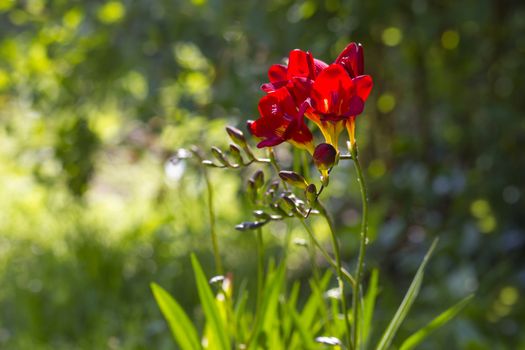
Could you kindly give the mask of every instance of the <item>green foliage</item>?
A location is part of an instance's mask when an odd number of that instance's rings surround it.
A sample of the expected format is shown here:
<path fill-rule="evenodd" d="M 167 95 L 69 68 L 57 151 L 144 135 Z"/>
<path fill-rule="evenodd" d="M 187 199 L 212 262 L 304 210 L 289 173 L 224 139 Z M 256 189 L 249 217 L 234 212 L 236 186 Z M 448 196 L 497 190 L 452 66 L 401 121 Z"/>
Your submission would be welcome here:
<path fill-rule="evenodd" d="M 426 266 L 437 244 L 437 238 L 432 244 L 425 256 L 415 275 L 413 280 L 393 318 L 384 332 L 376 348 L 378 350 L 385 350 L 389 348 L 399 328 L 409 312 L 420 291 Z"/>
<path fill-rule="evenodd" d="M 161 287 L 154 283 L 151 283 L 151 288 L 158 305 L 168 322 L 173 335 L 178 344 L 182 350 L 195 350 L 202 349 L 197 335 L 197 332 L 190 320 L 180 305 Z"/>
<path fill-rule="evenodd" d="M 207 330 L 206 335 L 207 340 L 212 347 L 218 346 L 218 349 L 230 349 L 230 343 L 228 335 L 226 331 L 226 326 L 224 318 L 220 315 L 219 307 L 216 303 L 215 298 L 208 284 L 208 282 L 200 265 L 195 255 L 192 255 L 191 259 L 200 300 L 206 319 Z"/>
<path fill-rule="evenodd" d="M 432 332 L 441 327 L 455 317 L 471 300 L 475 296 L 470 295 L 460 301 L 439 315 L 428 324 L 424 327 L 413 334 L 402 343 L 399 350 L 409 350 L 414 348 L 427 338 Z"/>
<path fill-rule="evenodd" d="M 192 144 L 227 147 L 223 129 L 226 123 L 240 124 L 257 116 L 258 88 L 270 63 L 279 61 L 292 48 L 308 49 L 323 60 L 334 56 L 350 39 L 364 43 L 368 71 L 374 78 L 375 87 L 357 130 L 370 187 L 370 262 L 381 270 L 381 286 L 368 343 L 374 344 L 376 334 L 386 327 L 417 264 L 424 242 L 439 234 L 441 238 L 440 253 L 427 268 L 426 286 L 396 339 L 405 339 L 441 309 L 436 309 L 475 291 L 477 296 L 452 327 L 445 327 L 418 346 L 424 350 L 443 349 L 453 343 L 464 349 L 518 349 L 524 347 L 525 335 L 519 329 L 524 316 L 523 287 L 524 168 L 524 87 L 523 2 L 343 1 L 267 1 L 263 2 L 160 0 L 74 2 L 59 0 L 0 1 L 0 349 L 170 349 L 174 347 L 147 286 L 152 279 L 172 292 L 191 319 L 199 321 L 198 298 L 191 290 L 175 286 L 194 277 L 187 260 L 190 251 L 198 251 L 204 267 L 211 263 L 207 226 L 202 177 L 191 162 L 181 162 L 168 177 L 162 170 L 175 149 Z M 248 204 L 239 199 L 242 186 L 237 172 L 210 170 L 211 181 L 223 205 L 217 205 L 217 224 L 221 247 L 227 247 L 225 266 L 238 268 L 239 280 L 246 278 L 246 288 L 237 287 L 236 312 L 245 315 L 253 308 L 246 295 L 255 296 L 253 249 L 251 237 L 233 232 L 232 225 L 249 217 Z M 357 188 L 347 188 L 348 170 L 332 173 L 326 196 L 330 198 L 345 263 L 350 265 L 356 242 Z M 304 251 L 292 248 L 286 286 L 310 274 Z M 284 228 L 274 224 L 266 238 L 272 253 L 280 250 Z M 301 158 L 283 147 L 282 157 L 291 161 L 286 170 L 311 171 Z M 320 243 L 326 243 L 327 229 L 315 218 L 312 223 Z M 300 311 L 309 285 L 303 282 L 296 301 Z M 249 335 L 248 319 L 235 328 Z M 296 229 L 292 238 L 303 237 Z"/>

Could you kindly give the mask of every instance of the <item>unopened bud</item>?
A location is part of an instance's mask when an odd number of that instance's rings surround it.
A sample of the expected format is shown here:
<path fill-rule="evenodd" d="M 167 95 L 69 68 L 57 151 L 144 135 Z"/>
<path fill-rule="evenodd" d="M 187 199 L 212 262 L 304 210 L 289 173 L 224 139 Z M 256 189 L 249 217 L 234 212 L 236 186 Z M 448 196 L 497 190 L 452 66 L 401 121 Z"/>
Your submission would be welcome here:
<path fill-rule="evenodd" d="M 337 151 L 332 145 L 325 143 L 321 143 L 316 147 L 313 155 L 313 159 L 316 166 L 321 174 L 321 180 L 324 186 L 328 185 L 329 174 L 329 170 L 334 166 L 337 160 Z"/>
<path fill-rule="evenodd" d="M 209 279 L 209 284 L 213 284 L 222 283 L 224 281 L 225 277 L 222 275 L 218 275 Z"/>
<path fill-rule="evenodd" d="M 307 200 L 310 205 L 313 205 L 317 200 L 317 190 L 315 184 L 309 184 L 305 190 L 305 195 Z"/>
<path fill-rule="evenodd" d="M 236 128 L 231 126 L 226 126 L 226 130 L 229 136 L 233 142 L 242 148 L 246 146 L 246 140 L 242 131 Z"/>
<path fill-rule="evenodd" d="M 286 209 L 291 211 L 295 211 L 296 209 L 296 205 L 294 201 L 289 197 L 285 196 L 282 197 L 282 202 L 285 208 Z"/>
<path fill-rule="evenodd" d="M 285 211 L 280 204 L 274 204 L 269 207 L 273 210 L 273 211 L 282 217 L 286 217 L 291 216 Z"/>
<path fill-rule="evenodd" d="M 230 144 L 229 149 L 230 147 L 230 153 L 235 160 L 237 164 L 242 165 L 244 164 L 244 161 L 242 157 L 240 148 L 234 144 Z"/>
<path fill-rule="evenodd" d="M 257 170 L 252 176 L 253 181 L 256 188 L 257 189 L 261 188 L 263 186 L 264 182 L 264 174 L 262 170 Z"/>
<path fill-rule="evenodd" d="M 233 166 L 219 148 L 218 148 L 214 146 L 211 149 L 212 153 L 217 160 L 223 165 L 229 167 Z"/>
<path fill-rule="evenodd" d="M 309 185 L 303 176 L 295 172 L 291 171 L 279 171 L 279 176 L 282 180 L 291 185 L 299 188 L 304 189 Z"/>
<path fill-rule="evenodd" d="M 252 212 L 255 218 L 263 220 L 271 220 L 271 215 L 261 210 L 256 210 Z"/>
<path fill-rule="evenodd" d="M 323 336 L 315 338 L 315 341 L 324 345 L 333 346 L 335 347 L 336 346 L 340 347 L 342 344 L 341 340 L 335 337 L 330 337 Z"/>
<path fill-rule="evenodd" d="M 252 179 L 249 179 L 247 183 L 247 189 L 246 187 L 248 199 L 253 203 L 255 203 L 257 199 L 257 189 L 255 183 L 256 182 Z"/>
<path fill-rule="evenodd" d="M 294 244 L 298 246 L 307 247 L 308 245 L 305 239 L 299 238 L 295 238 L 293 241 Z"/>
<path fill-rule="evenodd" d="M 337 153 L 336 149 L 331 145 L 327 143 L 321 143 L 316 147 L 313 155 L 313 159 L 316 166 L 319 170 L 326 170 L 330 169 L 334 165 L 336 161 Z"/>
<path fill-rule="evenodd" d="M 266 224 L 266 221 L 257 221 L 253 222 L 243 222 L 235 226 L 235 230 L 236 229 L 240 231 L 252 230 L 261 227 Z"/>

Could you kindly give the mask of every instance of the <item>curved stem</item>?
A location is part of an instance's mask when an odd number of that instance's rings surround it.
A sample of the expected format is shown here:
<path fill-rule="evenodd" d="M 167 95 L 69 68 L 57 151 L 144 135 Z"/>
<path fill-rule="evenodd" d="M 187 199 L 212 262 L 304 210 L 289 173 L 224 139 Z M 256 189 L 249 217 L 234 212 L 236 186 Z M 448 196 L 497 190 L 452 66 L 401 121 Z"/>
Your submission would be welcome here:
<path fill-rule="evenodd" d="M 208 209 L 210 224 L 210 229 L 212 242 L 212 246 L 215 262 L 216 267 L 216 271 L 218 275 L 223 275 L 224 272 L 221 258 L 219 250 L 215 224 L 215 214 L 213 202 L 213 190 L 210 179 L 208 175 L 207 169 L 203 168 L 204 179 L 205 179 L 207 189 L 208 201 Z"/>
<path fill-rule="evenodd" d="M 332 240 L 333 248 L 336 260 L 337 278 L 340 291 L 341 303 L 345 323 L 347 340 L 348 348 L 352 350 L 354 349 L 354 345 L 351 338 L 351 328 L 348 317 L 348 311 L 344 289 L 343 272 L 338 241 L 335 232 L 332 221 L 327 212 L 325 207 L 323 206 L 321 202 L 317 201 L 320 212 L 326 220 L 329 226 L 330 231 Z"/>
<path fill-rule="evenodd" d="M 322 254 L 325 259 L 331 266 L 337 272 L 337 265 L 333 258 L 329 254 L 319 242 L 316 238 L 310 227 L 306 223 L 304 218 L 299 218 L 303 226 L 307 232 L 312 241 Z M 348 271 L 343 267 L 342 268 L 343 275 L 349 284 L 353 287 L 355 283 L 354 279 Z"/>
<path fill-rule="evenodd" d="M 256 235 L 257 241 L 256 245 L 257 249 L 257 255 L 258 259 L 257 264 L 257 291 L 256 312 L 257 316 L 260 312 L 260 309 L 262 300 L 262 296 L 264 288 L 264 277 L 263 279 L 264 273 L 264 243 L 262 233 L 262 229 L 258 228 L 256 231 Z"/>
<path fill-rule="evenodd" d="M 352 306 L 354 323 L 353 328 L 353 340 L 357 348 L 360 341 L 359 326 L 359 305 L 360 287 L 363 271 L 364 258 L 366 251 L 367 242 L 368 216 L 367 188 L 365 183 L 362 169 L 359 160 L 357 146 L 355 143 L 350 150 L 354 162 L 357 175 L 357 180 L 359 184 L 362 204 L 362 216 L 360 238 L 359 253 L 355 276 L 355 282 L 353 293 L 353 302 Z"/>

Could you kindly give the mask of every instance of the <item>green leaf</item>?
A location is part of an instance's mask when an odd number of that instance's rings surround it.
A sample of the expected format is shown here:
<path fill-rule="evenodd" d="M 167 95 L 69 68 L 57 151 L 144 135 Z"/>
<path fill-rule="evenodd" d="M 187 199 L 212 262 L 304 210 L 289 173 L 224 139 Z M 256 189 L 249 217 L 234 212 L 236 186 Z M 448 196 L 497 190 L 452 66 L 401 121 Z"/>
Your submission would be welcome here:
<path fill-rule="evenodd" d="M 283 261 L 275 271 L 272 262 L 270 262 L 267 275 L 267 280 L 260 308 L 260 314 L 256 319 L 251 340 L 249 349 L 257 349 L 259 344 L 257 344 L 259 337 L 267 338 L 269 332 L 270 332 L 272 324 L 277 324 L 279 321 L 277 310 L 279 303 L 279 297 L 284 283 L 285 273 L 285 265 Z"/>
<path fill-rule="evenodd" d="M 161 311 L 169 324 L 171 331 L 176 341 L 182 350 L 195 350 L 202 349 L 196 329 L 182 308 L 170 294 L 161 287 L 155 283 L 150 284 L 155 299 Z"/>
<path fill-rule="evenodd" d="M 311 331 L 309 331 L 305 324 L 302 321 L 295 309 L 290 305 L 286 305 L 287 309 L 288 315 L 290 315 L 293 321 L 295 328 L 296 328 L 302 343 L 300 349 L 311 349 L 315 346 L 312 338 L 313 336 Z M 294 348 L 298 348 L 295 345 Z"/>
<path fill-rule="evenodd" d="M 401 324 L 405 319 L 417 296 L 420 290 L 424 274 L 425 268 L 437 244 L 438 239 L 436 238 L 425 256 L 403 300 L 382 336 L 376 349 L 377 350 L 385 350 L 389 348 L 391 343 Z"/>
<path fill-rule="evenodd" d="M 442 326 L 455 317 L 470 301 L 474 295 L 469 295 L 445 311 L 440 314 L 424 327 L 419 330 L 406 339 L 401 345 L 400 350 L 410 350 L 414 348 L 419 344 L 426 338 L 434 331 Z"/>
<path fill-rule="evenodd" d="M 365 348 L 371 332 L 371 327 L 375 304 L 378 292 L 378 279 L 379 273 L 378 269 L 374 269 L 371 275 L 367 292 L 364 299 L 364 307 L 363 322 L 360 323 L 362 327 L 362 335 L 363 343 Z"/>
<path fill-rule="evenodd" d="M 191 259 L 196 281 L 199 296 L 200 300 L 210 333 L 210 336 L 214 339 L 208 339 L 211 345 L 217 341 L 218 349 L 230 349 L 230 341 L 222 318 L 221 317 L 218 306 L 215 298 L 208 283 L 208 281 L 195 255 L 191 254 Z"/>
<path fill-rule="evenodd" d="M 306 328 L 310 328 L 317 315 L 317 312 L 320 307 L 326 307 L 319 301 L 324 299 L 322 294 L 321 294 L 323 290 L 326 290 L 332 276 L 331 270 L 328 270 L 323 277 L 320 282 L 319 288 L 315 287 L 311 281 L 312 292 L 303 309 L 301 313 L 301 319 Z"/>
<path fill-rule="evenodd" d="M 248 293 L 246 289 L 246 281 L 243 281 L 240 286 L 235 307 L 234 308 L 234 322 L 236 329 L 236 339 L 241 342 L 246 342 L 246 334 L 248 333 L 248 329 L 247 324 L 248 324 L 246 310 L 246 306 L 248 299 Z"/>

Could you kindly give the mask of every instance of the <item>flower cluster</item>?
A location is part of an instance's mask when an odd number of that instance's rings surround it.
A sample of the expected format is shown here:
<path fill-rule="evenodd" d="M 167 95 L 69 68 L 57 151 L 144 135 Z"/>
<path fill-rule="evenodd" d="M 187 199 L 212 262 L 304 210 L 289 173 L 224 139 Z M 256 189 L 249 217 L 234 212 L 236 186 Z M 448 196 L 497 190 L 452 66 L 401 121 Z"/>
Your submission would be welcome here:
<path fill-rule="evenodd" d="M 363 112 L 365 102 L 372 88 L 372 78 L 368 75 L 363 75 L 364 70 L 363 49 L 361 45 L 351 42 L 331 65 L 312 57 L 311 53 L 296 49 L 290 52 L 287 66 L 279 64 L 272 65 L 268 72 L 269 82 L 260 87 L 267 93 L 258 103 L 260 118 L 255 121 L 248 121 L 248 128 L 253 135 L 262 139 L 258 144 L 259 148 L 275 146 L 286 141 L 298 147 L 305 149 L 313 155 L 315 151 L 313 134 L 306 124 L 305 117 L 312 121 L 320 128 L 326 143 L 338 150 L 338 137 L 343 130 L 347 128 L 351 147 L 355 142 L 355 117 Z"/>

